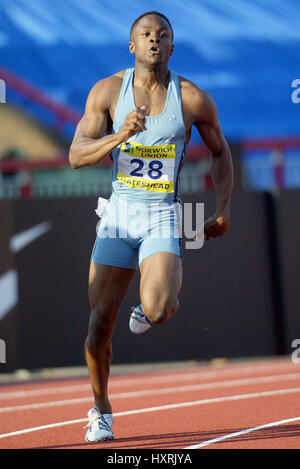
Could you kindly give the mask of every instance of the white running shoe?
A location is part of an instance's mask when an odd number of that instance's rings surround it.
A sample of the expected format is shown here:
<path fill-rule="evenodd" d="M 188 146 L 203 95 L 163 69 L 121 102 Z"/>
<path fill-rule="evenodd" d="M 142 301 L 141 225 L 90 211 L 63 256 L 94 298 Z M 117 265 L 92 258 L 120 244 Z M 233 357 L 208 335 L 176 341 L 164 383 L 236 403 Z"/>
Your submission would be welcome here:
<path fill-rule="evenodd" d="M 85 440 L 88 442 L 95 442 L 93 443 L 107 441 L 114 439 L 114 435 L 109 424 L 106 421 L 104 417 L 101 413 L 97 407 L 91 408 L 88 413 L 89 423 L 85 426 L 89 428 L 88 429 L 85 436 Z"/>
<path fill-rule="evenodd" d="M 132 312 L 130 316 L 129 324 L 129 328 L 133 334 L 140 334 L 146 331 L 150 328 L 151 328 L 153 324 L 151 323 L 144 313 L 142 309 L 142 305 L 139 305 L 139 306 L 131 308 Z"/>

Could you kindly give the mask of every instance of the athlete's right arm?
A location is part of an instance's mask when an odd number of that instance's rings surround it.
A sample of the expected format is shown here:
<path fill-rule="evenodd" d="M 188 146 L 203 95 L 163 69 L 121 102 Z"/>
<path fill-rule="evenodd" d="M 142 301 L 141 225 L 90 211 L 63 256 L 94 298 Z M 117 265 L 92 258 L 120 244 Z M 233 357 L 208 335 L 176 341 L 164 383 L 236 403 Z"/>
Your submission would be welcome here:
<path fill-rule="evenodd" d="M 87 99 L 84 115 L 78 123 L 70 149 L 69 154 L 69 161 L 72 168 L 77 169 L 86 166 L 92 166 L 97 164 L 117 146 L 138 132 L 145 130 L 144 122 L 145 118 L 143 109 L 136 109 L 126 116 L 123 126 L 118 133 L 104 135 L 107 131 L 109 118 L 111 97 L 113 92 L 113 86 L 112 81 L 108 79 L 104 79 L 99 81 L 91 90 Z"/>

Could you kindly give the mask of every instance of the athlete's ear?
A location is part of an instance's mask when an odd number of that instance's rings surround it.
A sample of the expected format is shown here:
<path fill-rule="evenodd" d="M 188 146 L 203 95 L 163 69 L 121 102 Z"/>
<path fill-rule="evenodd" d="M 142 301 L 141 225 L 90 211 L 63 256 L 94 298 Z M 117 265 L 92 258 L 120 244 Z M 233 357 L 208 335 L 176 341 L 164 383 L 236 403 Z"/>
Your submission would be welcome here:
<path fill-rule="evenodd" d="M 171 46 L 170 53 L 170 57 L 173 53 L 174 49 L 174 44 L 172 44 Z"/>
<path fill-rule="evenodd" d="M 131 54 L 134 54 L 135 52 L 135 45 L 134 41 L 130 41 L 129 44 L 129 50 Z"/>

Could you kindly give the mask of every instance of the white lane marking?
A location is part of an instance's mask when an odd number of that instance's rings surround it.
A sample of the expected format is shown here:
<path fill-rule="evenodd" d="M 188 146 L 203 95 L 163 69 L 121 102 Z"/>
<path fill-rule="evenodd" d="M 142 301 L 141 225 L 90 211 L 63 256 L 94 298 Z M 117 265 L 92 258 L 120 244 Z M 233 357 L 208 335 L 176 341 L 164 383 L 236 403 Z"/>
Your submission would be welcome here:
<path fill-rule="evenodd" d="M 122 399 L 153 395 L 169 394 L 174 393 L 204 390 L 219 388 L 225 388 L 238 386 L 253 385 L 264 383 L 268 383 L 296 379 L 300 379 L 299 373 L 286 374 L 242 379 L 196 384 L 184 386 L 179 386 L 164 388 L 143 390 L 111 394 L 109 399 Z M 84 397 L 46 402 L 4 407 L 0 408 L 0 413 L 28 410 L 58 406 L 79 404 L 92 401 L 94 397 L 90 396 L 88 397 Z"/>
<path fill-rule="evenodd" d="M 296 388 L 292 388 L 268 391 L 244 394 L 235 395 L 199 400 L 153 407 L 120 412 L 114 413 L 114 417 L 118 417 L 151 412 L 167 410 L 171 409 L 188 407 L 222 402 L 264 397 L 296 393 L 300 393 L 300 387 Z M 75 420 L 59 422 L 10 432 L 11 433 L 0 434 L 0 439 L 12 436 L 15 436 L 31 432 L 68 425 L 76 423 L 86 422 L 88 419 L 84 418 Z"/>
<path fill-rule="evenodd" d="M 60 387 L 43 388 L 30 390 L 14 391 L 10 392 L 0 393 L 0 400 L 1 400 L 30 397 L 47 395 L 64 393 L 77 392 L 91 390 L 91 384 L 85 384 L 81 385 L 71 385 Z"/>
<path fill-rule="evenodd" d="M 87 397 L 77 398 L 65 400 L 60 400 L 48 402 L 28 404 L 25 405 L 11 406 L 0 408 L 0 413 L 15 412 L 21 411 L 38 409 L 45 408 L 56 407 L 60 406 L 71 405 L 82 404 L 88 402 L 93 402 L 93 398 L 94 397 L 91 396 Z M 110 398 L 112 397 L 111 395 Z"/>
<path fill-rule="evenodd" d="M 204 442 L 186 447 L 183 449 L 196 449 L 200 448 L 219 442 L 227 439 L 236 437 L 249 433 L 263 429 L 269 428 L 293 422 L 300 420 L 300 417 L 296 417 L 294 418 L 284 419 L 279 421 L 273 422 L 250 428 L 235 432 L 208 440 L 204 441 Z"/>
<path fill-rule="evenodd" d="M 153 383 L 166 383 L 179 380 L 182 381 L 189 381 L 213 378 L 219 378 L 228 375 L 244 375 L 249 373 L 265 372 L 269 370 L 278 371 L 277 368 L 286 370 L 286 365 L 290 365 L 294 367 L 294 365 L 289 362 L 287 363 L 281 363 L 280 367 L 273 364 L 261 365 L 262 364 L 242 366 L 235 368 L 211 370 L 207 371 L 199 370 L 188 374 L 185 370 L 172 374 L 168 374 L 167 376 L 158 374 L 154 376 L 137 378 L 136 377 L 121 379 L 112 377 L 109 383 L 109 388 L 111 389 L 115 387 L 135 386 L 140 384 Z M 58 386 L 46 388 L 7 392 L 0 392 L 0 400 L 23 397 L 29 397 L 43 395 L 65 393 L 74 392 L 91 389 L 91 385 L 89 384 L 76 385 Z"/>
<path fill-rule="evenodd" d="M 84 419 L 79 419 L 62 422 L 54 423 L 46 425 L 35 427 L 25 429 L 12 432 L 4 434 L 0 434 L 0 439 L 5 438 L 10 436 L 14 436 L 33 432 L 38 431 L 45 429 L 54 428 L 84 422 L 88 419 Z"/>

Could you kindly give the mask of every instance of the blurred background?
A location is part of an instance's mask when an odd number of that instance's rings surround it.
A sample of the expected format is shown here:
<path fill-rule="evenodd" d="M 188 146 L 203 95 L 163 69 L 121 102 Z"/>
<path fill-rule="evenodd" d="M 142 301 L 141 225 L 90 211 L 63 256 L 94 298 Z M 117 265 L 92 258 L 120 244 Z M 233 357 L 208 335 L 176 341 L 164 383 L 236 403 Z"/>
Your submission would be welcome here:
<path fill-rule="evenodd" d="M 87 282 L 90 256 L 96 234 L 97 217 L 95 211 L 98 196 L 109 197 L 111 189 L 111 163 L 107 157 L 98 167 L 73 170 L 68 165 L 68 152 L 76 125 L 83 113 L 89 89 L 100 79 L 134 65 L 134 57 L 128 52 L 129 30 L 135 18 L 146 11 L 157 10 L 166 15 L 173 25 L 175 49 L 169 67 L 212 94 L 217 104 L 221 126 L 231 148 L 235 174 L 231 227 L 226 237 L 208 242 L 198 251 L 183 251 L 184 279 L 180 298 L 181 308 L 171 320 L 141 337 L 130 334 L 128 327 L 129 307 L 139 303 L 139 273 L 135 278 L 123 303 L 114 335 L 114 363 L 139 363 L 182 360 L 207 360 L 219 357 L 238 358 L 291 355 L 293 339 L 300 338 L 300 310 L 298 297 L 300 272 L 299 236 L 300 174 L 300 82 L 299 56 L 300 36 L 300 4 L 295 0 L 185 0 L 146 1 L 138 0 L 111 2 L 107 0 L 2 0 L 0 6 L 0 221 L 0 338 L 5 344 L 5 359 L 0 360 L 0 374 L 23 368 L 34 368 L 84 366 L 83 347 L 89 316 Z M 215 211 L 215 197 L 209 172 L 209 155 L 198 134 L 193 132 L 186 164 L 181 174 L 182 201 L 205 202 L 205 218 Z"/>

